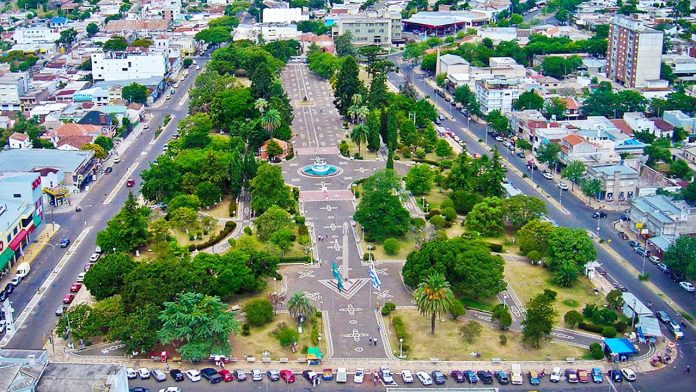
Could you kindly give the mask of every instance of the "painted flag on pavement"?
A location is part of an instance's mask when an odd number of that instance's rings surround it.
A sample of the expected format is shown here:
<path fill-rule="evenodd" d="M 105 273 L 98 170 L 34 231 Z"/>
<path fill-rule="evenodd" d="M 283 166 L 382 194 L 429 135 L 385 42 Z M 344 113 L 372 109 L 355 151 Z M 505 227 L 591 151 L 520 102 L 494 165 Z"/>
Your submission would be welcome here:
<path fill-rule="evenodd" d="M 369 269 L 369 274 L 372 284 L 375 289 L 380 290 L 381 286 L 381 281 L 374 267 L 374 264 L 372 264 Z"/>

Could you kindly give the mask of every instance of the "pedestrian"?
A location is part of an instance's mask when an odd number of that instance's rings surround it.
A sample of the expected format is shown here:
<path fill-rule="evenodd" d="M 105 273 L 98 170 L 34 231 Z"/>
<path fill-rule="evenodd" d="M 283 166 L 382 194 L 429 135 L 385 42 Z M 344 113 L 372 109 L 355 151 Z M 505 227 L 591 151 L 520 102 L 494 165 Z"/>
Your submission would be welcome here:
<path fill-rule="evenodd" d="M 687 364 L 685 373 L 688 374 L 690 373 L 690 365 L 688 365 Z"/>
<path fill-rule="evenodd" d="M 372 337 L 369 337 L 369 344 L 372 345 Z"/>
<path fill-rule="evenodd" d="M 374 338 L 373 342 L 374 340 L 374 346 L 377 346 L 377 338 Z"/>
<path fill-rule="evenodd" d="M 168 370 L 169 372 L 169 367 L 168 362 L 165 366 L 167 372 Z"/>

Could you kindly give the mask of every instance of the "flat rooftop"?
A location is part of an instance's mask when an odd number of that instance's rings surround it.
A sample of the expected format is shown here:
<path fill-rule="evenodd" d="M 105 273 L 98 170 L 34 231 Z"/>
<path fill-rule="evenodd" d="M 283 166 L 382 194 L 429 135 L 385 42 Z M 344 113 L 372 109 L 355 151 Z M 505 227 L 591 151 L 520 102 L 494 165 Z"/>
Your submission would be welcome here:
<path fill-rule="evenodd" d="M 122 369 L 122 365 L 102 364 L 79 364 L 57 363 L 51 363 L 47 365 L 35 391 L 42 392 L 91 392 L 99 390 L 110 390 L 106 383 L 108 376 L 112 376 L 117 374 Z M 125 371 L 123 377 L 125 383 Z"/>
<path fill-rule="evenodd" d="M 85 161 L 91 159 L 93 151 L 65 151 L 50 149 L 14 149 L 0 152 L 0 172 L 29 172 L 39 168 L 49 167 L 59 169 L 65 172 L 72 173 L 76 171 Z"/>

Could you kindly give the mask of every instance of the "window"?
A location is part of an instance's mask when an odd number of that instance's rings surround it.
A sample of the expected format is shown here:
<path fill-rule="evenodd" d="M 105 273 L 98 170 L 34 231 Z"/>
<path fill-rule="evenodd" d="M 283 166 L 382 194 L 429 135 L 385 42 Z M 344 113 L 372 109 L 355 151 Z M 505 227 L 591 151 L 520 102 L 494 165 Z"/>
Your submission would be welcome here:
<path fill-rule="evenodd" d="M 13 197 L 16 198 L 20 198 L 23 196 L 20 194 L 15 193 L 14 195 L 13 193 Z"/>

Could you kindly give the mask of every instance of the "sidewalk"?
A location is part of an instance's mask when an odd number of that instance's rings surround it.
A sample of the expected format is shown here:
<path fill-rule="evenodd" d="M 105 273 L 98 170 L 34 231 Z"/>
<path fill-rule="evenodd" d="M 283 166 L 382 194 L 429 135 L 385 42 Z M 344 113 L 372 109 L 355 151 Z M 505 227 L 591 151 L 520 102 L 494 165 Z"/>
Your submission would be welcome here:
<path fill-rule="evenodd" d="M 24 251 L 16 263 L 12 263 L 10 271 L 0 282 L 0 287 L 4 287 L 13 278 L 17 266 L 22 263 L 26 262 L 31 264 L 36 257 L 43 249 L 47 245 L 53 246 L 50 242 L 51 238 L 60 230 L 60 225 L 55 224 L 55 228 L 51 223 L 44 223 L 44 227 L 37 237 L 33 239 L 29 246 Z M 31 278 L 31 272 L 29 276 Z"/>

